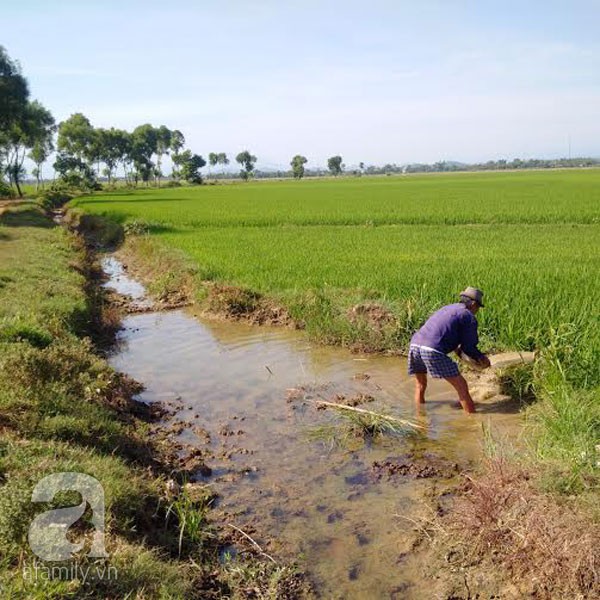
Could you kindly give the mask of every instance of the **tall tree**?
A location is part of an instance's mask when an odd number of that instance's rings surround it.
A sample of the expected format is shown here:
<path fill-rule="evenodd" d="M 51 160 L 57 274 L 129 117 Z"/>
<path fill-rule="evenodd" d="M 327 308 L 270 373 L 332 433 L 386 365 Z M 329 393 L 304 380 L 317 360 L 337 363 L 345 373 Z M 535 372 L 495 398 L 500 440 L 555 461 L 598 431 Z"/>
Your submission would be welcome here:
<path fill-rule="evenodd" d="M 88 118 L 81 113 L 74 113 L 67 119 L 59 124 L 57 146 L 58 151 L 66 155 L 72 156 L 86 163 L 91 166 L 96 158 L 96 145 L 95 131 Z"/>
<path fill-rule="evenodd" d="M 72 155 L 59 152 L 53 165 L 55 170 L 59 175 L 62 181 L 73 187 L 85 189 L 94 189 L 96 185 L 95 175 L 88 163 Z"/>
<path fill-rule="evenodd" d="M 332 175 L 337 176 L 342 173 L 343 170 L 342 157 L 338 155 L 329 158 L 327 162 L 328 168 Z"/>
<path fill-rule="evenodd" d="M 29 97 L 29 91 L 27 82 L 21 72 L 20 64 L 9 57 L 4 47 L 0 45 L 0 134 L 7 131 L 9 126 L 21 117 L 26 108 Z"/>
<path fill-rule="evenodd" d="M 18 120 L 13 122 L 6 133 L 7 149 L 7 170 L 10 182 L 14 184 L 20 197 L 23 195 L 20 184 L 25 172 L 23 165 L 27 150 L 31 150 L 38 143 L 45 143 L 52 137 L 55 127 L 55 120 L 51 113 L 39 101 L 32 101 L 27 104 L 24 112 Z"/>
<path fill-rule="evenodd" d="M 210 167 L 215 167 L 219 162 L 219 154 L 218 154 L 214 152 L 210 152 L 208 156 L 209 172 L 209 178 L 210 176 Z"/>
<path fill-rule="evenodd" d="M 99 158 L 100 144 L 98 134 L 86 116 L 81 113 L 74 113 L 67 119 L 59 124 L 57 144 L 58 154 L 55 164 L 55 169 L 63 180 L 75 187 L 94 188 L 96 184 L 95 176 L 92 168 L 95 162 L 99 173 Z"/>
<path fill-rule="evenodd" d="M 154 171 L 155 166 L 152 160 L 152 156 L 156 153 L 157 143 L 157 131 L 151 124 L 144 124 L 135 128 L 132 134 L 132 142 L 131 155 L 135 173 L 134 175 L 136 184 L 140 177 L 147 185 Z"/>
<path fill-rule="evenodd" d="M 206 165 L 206 162 L 202 156 L 192 153 L 189 149 L 179 154 L 174 158 L 178 167 L 178 173 L 181 178 L 190 183 L 198 184 L 202 183 L 202 177 L 199 170 Z"/>
<path fill-rule="evenodd" d="M 304 178 L 305 170 L 304 166 L 307 162 L 307 158 L 301 155 L 296 155 L 292 158 L 291 165 L 294 178 L 299 179 Z"/>
<path fill-rule="evenodd" d="M 108 179 L 108 184 L 111 185 L 113 176 L 119 162 L 123 162 L 129 150 L 130 142 L 129 134 L 126 131 L 114 128 L 108 129 L 98 128 L 96 132 L 98 143 L 98 157 L 106 166 L 105 172 Z"/>
<path fill-rule="evenodd" d="M 247 180 L 254 175 L 254 167 L 257 160 L 257 157 L 251 154 L 249 151 L 246 150 L 239 153 L 236 157 L 236 161 L 243 167 L 240 172 L 241 179 Z"/>
<path fill-rule="evenodd" d="M 53 131 L 49 130 L 47 136 L 40 136 L 40 139 L 36 140 L 28 155 L 32 162 L 36 165 L 32 172 L 36 178 L 36 192 L 40 187 L 40 182 L 43 188 L 43 177 L 42 166 L 48 159 L 54 150 Z"/>
<path fill-rule="evenodd" d="M 178 179 L 179 176 L 177 166 L 177 158 L 181 150 L 184 146 L 185 142 L 185 138 L 182 132 L 178 130 L 173 130 L 171 136 L 171 143 L 170 147 L 173 157 L 173 162 L 174 166 L 172 172 L 172 179 Z"/>
<path fill-rule="evenodd" d="M 162 159 L 163 155 L 168 154 L 171 147 L 171 139 L 173 132 L 163 125 L 156 129 L 156 147 L 155 151 L 157 156 L 156 167 L 157 183 L 160 188 L 160 180 L 162 176 Z"/>
<path fill-rule="evenodd" d="M 11 59 L 4 48 L 0 45 L 0 187 L 5 188 L 3 177 L 5 173 L 10 176 L 8 169 L 9 154 L 11 147 L 10 133 L 15 125 L 23 119 L 29 100 L 29 90 L 27 82 L 22 74 L 19 63 Z"/>
<path fill-rule="evenodd" d="M 223 166 L 222 174 L 224 175 L 225 173 L 225 168 L 230 162 L 225 152 L 219 152 L 217 156 L 217 162 Z"/>

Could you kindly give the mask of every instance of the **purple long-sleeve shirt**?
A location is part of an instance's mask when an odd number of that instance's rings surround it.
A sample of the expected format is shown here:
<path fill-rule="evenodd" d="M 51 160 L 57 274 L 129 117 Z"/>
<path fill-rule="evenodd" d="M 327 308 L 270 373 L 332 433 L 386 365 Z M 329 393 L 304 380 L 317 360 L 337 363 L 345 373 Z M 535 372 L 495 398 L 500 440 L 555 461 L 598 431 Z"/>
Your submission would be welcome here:
<path fill-rule="evenodd" d="M 425 346 L 446 354 L 456 350 L 459 345 L 463 352 L 473 359 L 478 360 L 484 356 L 477 347 L 479 342 L 478 335 L 478 325 L 475 316 L 468 310 L 464 304 L 458 303 L 446 306 L 435 312 L 415 334 L 412 338 L 411 343 L 416 345 Z"/>

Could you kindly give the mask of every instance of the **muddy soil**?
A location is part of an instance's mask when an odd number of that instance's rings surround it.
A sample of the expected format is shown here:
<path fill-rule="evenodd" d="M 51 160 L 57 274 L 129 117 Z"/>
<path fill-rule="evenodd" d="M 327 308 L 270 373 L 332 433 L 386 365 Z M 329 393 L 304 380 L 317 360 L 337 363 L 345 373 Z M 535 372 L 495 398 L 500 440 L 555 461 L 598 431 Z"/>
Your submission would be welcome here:
<path fill-rule="evenodd" d="M 421 552 L 426 536 L 418 523 L 440 510 L 440 501 L 456 487 L 460 474 L 470 469 L 482 454 L 482 424 L 498 437 L 514 440 L 519 428 L 517 409 L 500 395 L 490 379 L 473 395 L 481 404 L 481 413 L 468 416 L 453 407 L 456 398 L 444 382 L 431 381 L 425 410 L 416 416 L 412 400 L 413 383 L 407 376 L 404 358 L 354 354 L 342 349 L 313 345 L 298 331 L 200 319 L 181 309 L 167 312 L 141 312 L 126 317 L 110 362 L 116 368 L 143 382 L 147 389 L 138 396 L 142 402 L 162 404 L 169 411 L 160 428 L 170 430 L 175 441 L 196 449 L 182 458 L 192 481 L 209 486 L 216 497 L 213 518 L 231 531 L 238 527 L 253 538 L 265 552 L 277 559 L 294 560 L 308 573 L 321 597 L 331 598 L 426 598 L 431 575 Z M 320 410 L 309 400 L 324 400 L 365 407 L 374 412 L 417 420 L 425 429 L 419 435 L 356 436 L 334 410 Z M 110 277 L 106 285 L 146 307 L 149 299 L 113 262 L 107 271 Z M 246 550 L 240 535 L 224 550 L 232 555 Z"/>

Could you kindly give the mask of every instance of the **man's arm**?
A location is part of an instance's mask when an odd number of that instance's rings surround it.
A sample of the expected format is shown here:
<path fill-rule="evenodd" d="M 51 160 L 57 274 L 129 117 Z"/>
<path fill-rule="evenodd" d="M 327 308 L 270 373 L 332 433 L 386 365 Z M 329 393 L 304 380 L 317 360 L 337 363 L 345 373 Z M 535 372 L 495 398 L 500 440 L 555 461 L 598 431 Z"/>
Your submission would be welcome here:
<path fill-rule="evenodd" d="M 463 321 L 460 333 L 460 346 L 456 353 L 459 355 L 463 353 L 476 362 L 481 367 L 486 368 L 490 366 L 490 362 L 487 356 L 478 349 L 479 338 L 478 337 L 478 327 L 476 319 L 472 316 L 470 314 L 468 318 Z"/>

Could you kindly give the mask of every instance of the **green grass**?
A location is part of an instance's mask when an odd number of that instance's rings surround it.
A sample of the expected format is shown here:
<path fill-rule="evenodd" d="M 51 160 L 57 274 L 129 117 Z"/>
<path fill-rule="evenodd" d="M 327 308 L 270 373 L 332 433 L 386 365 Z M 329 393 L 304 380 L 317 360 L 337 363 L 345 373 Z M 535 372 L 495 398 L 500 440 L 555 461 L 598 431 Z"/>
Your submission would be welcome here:
<path fill-rule="evenodd" d="M 457 174 L 396 177 L 373 177 L 270 182 L 264 181 L 239 184 L 113 192 L 77 201 L 89 210 L 122 219 L 140 219 L 179 229 L 216 226 L 343 225 L 498 223 L 600 223 L 600 169 L 585 171 Z"/>
<path fill-rule="evenodd" d="M 81 275 L 68 266 L 73 257 L 73 249 L 65 232 L 51 227 L 51 223 L 33 203 L 25 203 L 0 215 L 0 340 L 15 339 L 19 337 L 29 338 L 34 335 L 47 339 L 64 327 L 76 330 L 85 324 L 87 308 L 86 298 L 82 288 L 83 282 Z M 46 252 L 39 251 L 39 247 L 44 247 Z"/>

